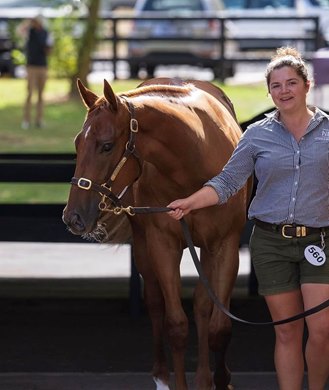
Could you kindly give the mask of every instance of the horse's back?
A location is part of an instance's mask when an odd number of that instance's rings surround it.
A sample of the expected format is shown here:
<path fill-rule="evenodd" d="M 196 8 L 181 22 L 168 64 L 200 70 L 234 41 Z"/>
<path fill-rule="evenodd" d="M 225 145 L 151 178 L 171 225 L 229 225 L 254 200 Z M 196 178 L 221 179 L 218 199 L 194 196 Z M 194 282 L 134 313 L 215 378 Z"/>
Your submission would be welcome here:
<path fill-rule="evenodd" d="M 153 78 L 145 81 L 138 86 L 139 87 L 150 85 L 166 85 L 183 86 L 187 84 L 192 84 L 199 89 L 204 91 L 211 95 L 225 106 L 236 122 L 237 120 L 233 104 L 229 98 L 222 89 L 207 81 L 199 80 L 183 80 L 179 78 L 168 78 L 163 77 L 159 78 Z"/>

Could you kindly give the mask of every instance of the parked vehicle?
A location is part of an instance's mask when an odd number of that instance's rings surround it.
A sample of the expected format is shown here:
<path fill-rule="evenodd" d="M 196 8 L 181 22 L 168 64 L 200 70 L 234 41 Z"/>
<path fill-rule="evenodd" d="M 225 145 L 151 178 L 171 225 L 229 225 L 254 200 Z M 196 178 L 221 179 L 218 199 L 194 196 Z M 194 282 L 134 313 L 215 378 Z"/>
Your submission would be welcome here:
<path fill-rule="evenodd" d="M 231 29 L 232 37 L 237 40 L 239 49 L 243 51 L 260 50 L 272 50 L 285 45 L 296 45 L 294 38 L 298 37 L 302 38 L 298 41 L 298 48 L 301 52 L 317 50 L 316 40 L 312 38 L 317 30 L 315 24 L 311 19 L 305 20 L 298 20 L 297 17 L 310 17 L 314 16 L 319 18 L 320 35 L 318 38 L 318 43 L 321 48 L 329 44 L 329 0 L 223 0 L 225 8 L 224 16 L 229 17 L 242 17 L 242 20 L 233 20 L 231 24 Z M 245 19 L 247 17 L 254 17 L 258 20 Z M 264 17 L 273 17 L 273 19 L 264 19 Z M 277 17 L 286 18 L 286 20 L 279 19 Z"/>
<path fill-rule="evenodd" d="M 143 20 L 137 20 L 133 23 L 130 35 L 131 40 L 128 45 L 128 60 L 130 68 L 130 73 L 132 78 L 138 77 L 140 71 L 143 67 L 147 72 L 151 78 L 157 65 L 172 65 L 187 64 L 212 68 L 216 78 L 222 74 L 221 64 L 216 59 L 220 54 L 220 24 L 216 17 L 222 8 L 219 0 L 137 0 L 134 10 L 136 17 L 143 17 Z M 225 69 L 226 75 L 232 75 L 233 69 Z M 196 40 L 184 40 L 184 38 L 191 38 Z M 154 20 L 153 17 L 164 18 Z M 142 38 L 149 38 L 146 40 L 137 40 Z"/>
<path fill-rule="evenodd" d="M 74 8 L 79 6 L 79 0 L 54 0 L 50 1 L 40 0 L 0 0 L 0 19 L 13 19 L 17 18 L 21 19 L 34 17 L 39 14 L 46 18 L 50 18 L 68 15 Z"/>
<path fill-rule="evenodd" d="M 7 28 L 7 24 L 3 21 L 0 20 L 0 76 L 7 74 L 14 76 L 15 72 L 15 68 L 12 57 L 11 52 L 14 47 L 13 43 L 9 36 Z"/>

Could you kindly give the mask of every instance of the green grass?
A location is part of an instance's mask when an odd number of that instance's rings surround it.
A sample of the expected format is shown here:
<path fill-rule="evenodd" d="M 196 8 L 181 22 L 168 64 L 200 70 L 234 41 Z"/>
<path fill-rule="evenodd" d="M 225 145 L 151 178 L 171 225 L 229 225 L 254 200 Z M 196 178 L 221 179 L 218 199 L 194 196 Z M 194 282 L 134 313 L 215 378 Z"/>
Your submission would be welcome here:
<path fill-rule="evenodd" d="M 41 129 L 33 128 L 26 130 L 21 130 L 22 112 L 25 96 L 25 80 L 17 79 L 1 79 L 0 96 L 0 113 L 1 117 L 0 128 L 0 153 L 17 152 L 15 153 L 28 152 L 34 152 L 38 153 L 45 152 L 57 153 L 74 151 L 73 139 L 82 126 L 86 111 L 81 101 L 68 100 L 69 83 L 65 80 L 49 80 L 46 87 L 45 98 L 46 102 L 44 115 L 45 127 Z M 125 87 L 132 88 L 137 84 L 132 82 L 119 82 L 114 84 L 116 90 L 125 90 Z M 101 85 L 91 86 L 95 92 L 101 94 Z"/>
<path fill-rule="evenodd" d="M 25 96 L 26 81 L 21 79 L 12 79 L 0 78 L 0 153 L 67 153 L 74 152 L 73 140 L 83 124 L 86 111 L 81 101 L 68 100 L 69 82 L 65 80 L 59 80 L 51 79 L 47 81 L 45 96 L 46 100 L 45 111 L 45 127 L 41 129 L 33 128 L 26 130 L 21 130 L 22 112 Z M 0 203 L 62 203 L 66 201 L 69 188 L 69 184 L 28 184 L 0 183 Z M 266 91 L 265 84 L 236 86 L 218 85 L 228 94 L 235 107 L 239 122 L 248 120 L 272 106 L 271 100 L 266 98 Z M 123 92 L 134 88 L 141 82 L 138 80 L 119 80 L 110 83 L 115 92 Z M 93 85 L 89 88 L 98 94 L 102 94 L 102 84 Z"/>

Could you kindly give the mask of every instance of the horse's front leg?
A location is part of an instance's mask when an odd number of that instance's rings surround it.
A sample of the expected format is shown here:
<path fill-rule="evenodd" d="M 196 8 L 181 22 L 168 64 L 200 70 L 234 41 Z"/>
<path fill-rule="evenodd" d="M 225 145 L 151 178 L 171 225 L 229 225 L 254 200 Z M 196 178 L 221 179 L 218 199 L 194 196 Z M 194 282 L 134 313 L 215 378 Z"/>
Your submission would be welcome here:
<path fill-rule="evenodd" d="M 153 353 L 154 359 L 152 371 L 153 378 L 156 384 L 156 390 L 169 390 L 169 383 L 170 375 L 167 363 L 164 344 L 165 337 L 164 322 L 165 312 L 164 301 L 162 293 L 157 282 L 153 276 L 149 275 L 144 278 L 144 298 L 152 324 L 153 344 Z"/>
<path fill-rule="evenodd" d="M 168 238 L 164 237 L 165 233 L 162 231 L 159 235 L 152 237 L 148 240 L 148 249 L 151 260 L 152 258 L 153 269 L 159 281 L 164 298 L 165 310 L 165 326 L 171 350 L 175 377 L 175 390 L 187 390 L 187 385 L 185 371 L 185 354 L 187 345 L 188 333 L 188 320 L 181 303 L 181 295 L 180 264 L 182 253 L 182 248 L 175 248 L 175 245 L 168 245 Z"/>
<path fill-rule="evenodd" d="M 153 359 L 154 357 L 152 372 L 153 378 L 156 384 L 156 390 L 169 390 L 169 383 L 170 375 L 167 362 L 164 345 L 165 333 L 164 328 L 165 308 L 163 296 L 159 283 L 154 273 L 149 260 L 146 255 L 146 248 L 145 241 L 139 231 L 139 235 L 135 235 L 134 242 L 134 257 L 137 268 L 143 277 L 144 285 L 144 301 L 151 321 L 153 340 Z"/>

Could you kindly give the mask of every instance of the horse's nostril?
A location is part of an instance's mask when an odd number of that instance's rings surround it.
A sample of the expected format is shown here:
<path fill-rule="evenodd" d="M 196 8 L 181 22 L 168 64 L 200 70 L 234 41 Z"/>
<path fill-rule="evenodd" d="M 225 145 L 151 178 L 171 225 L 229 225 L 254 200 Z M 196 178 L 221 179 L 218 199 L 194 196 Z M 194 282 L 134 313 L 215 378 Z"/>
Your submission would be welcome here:
<path fill-rule="evenodd" d="M 68 222 L 68 226 L 74 231 L 78 233 L 83 233 L 85 230 L 85 225 L 82 220 L 78 213 L 74 213 Z"/>

